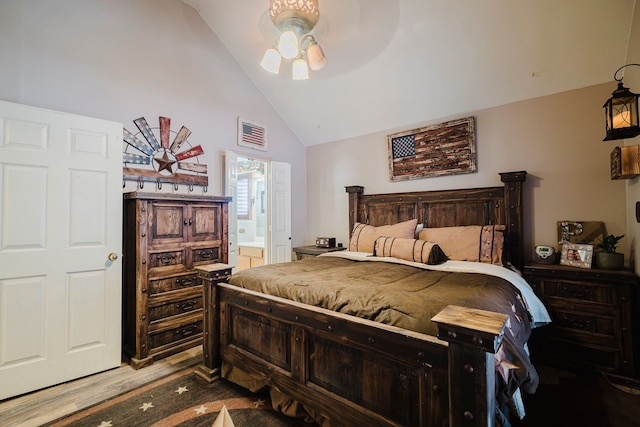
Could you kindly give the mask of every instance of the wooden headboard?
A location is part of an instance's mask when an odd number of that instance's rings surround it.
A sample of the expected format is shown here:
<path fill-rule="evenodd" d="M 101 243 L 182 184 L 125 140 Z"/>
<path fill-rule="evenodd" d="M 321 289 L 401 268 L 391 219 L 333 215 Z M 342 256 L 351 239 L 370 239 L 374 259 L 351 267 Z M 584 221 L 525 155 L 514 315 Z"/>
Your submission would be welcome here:
<path fill-rule="evenodd" d="M 505 242 L 503 260 L 522 270 L 524 263 L 523 219 L 523 184 L 526 179 L 527 171 L 499 173 L 504 186 L 464 189 L 364 195 L 364 187 L 360 186 L 345 187 L 349 197 L 349 236 L 356 222 L 365 223 L 375 226 L 392 224 L 416 218 L 425 227 L 440 227 L 470 225 L 481 225 L 502 224 L 506 225 Z"/>

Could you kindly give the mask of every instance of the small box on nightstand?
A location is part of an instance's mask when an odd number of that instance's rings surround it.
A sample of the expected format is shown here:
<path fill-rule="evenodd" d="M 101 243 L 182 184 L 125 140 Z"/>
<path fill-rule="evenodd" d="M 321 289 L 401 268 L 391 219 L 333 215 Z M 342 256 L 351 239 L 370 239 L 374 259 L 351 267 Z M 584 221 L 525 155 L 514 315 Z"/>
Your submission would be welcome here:
<path fill-rule="evenodd" d="M 323 248 L 332 248 L 336 247 L 336 240 L 335 238 L 323 237 L 317 237 L 316 240 L 316 247 Z"/>

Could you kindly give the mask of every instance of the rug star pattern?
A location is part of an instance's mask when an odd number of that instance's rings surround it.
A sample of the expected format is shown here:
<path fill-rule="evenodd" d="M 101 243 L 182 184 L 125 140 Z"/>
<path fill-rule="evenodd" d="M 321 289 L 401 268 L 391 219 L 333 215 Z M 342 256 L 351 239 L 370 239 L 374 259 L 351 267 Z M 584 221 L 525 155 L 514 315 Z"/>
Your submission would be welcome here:
<path fill-rule="evenodd" d="M 144 412 L 146 412 L 146 410 L 154 407 L 152 403 L 150 402 L 146 402 L 142 404 L 139 409 L 140 409 Z"/>
<path fill-rule="evenodd" d="M 211 425 L 225 406 L 233 418 L 237 418 L 241 425 L 271 425 L 281 427 L 299 426 L 296 419 L 287 417 L 274 411 L 266 394 L 255 394 L 237 388 L 223 380 L 208 384 L 204 383 L 193 375 L 193 368 L 190 367 L 134 389 L 116 397 L 109 399 L 56 421 L 51 427 L 127 427 L 131 426 L 162 427 L 182 425 Z"/>
<path fill-rule="evenodd" d="M 253 400 L 242 398 L 233 398 L 228 400 L 209 402 L 205 403 L 191 409 L 192 414 L 187 416 L 188 419 L 197 417 L 205 414 L 208 412 L 217 412 L 221 410 L 221 406 L 225 406 L 225 403 L 231 409 L 247 408 L 260 409 L 265 407 L 266 401 L 260 398 Z M 145 413 L 149 409 L 154 408 L 153 402 L 143 402 L 141 406 L 138 409 Z M 189 391 L 188 386 L 179 386 L 175 391 L 179 396 Z M 103 421 L 96 427 L 114 427 L 113 420 L 109 420 L 107 421 Z M 178 418 L 184 419 L 184 415 Z M 169 418 L 163 421 L 168 422 Z"/>

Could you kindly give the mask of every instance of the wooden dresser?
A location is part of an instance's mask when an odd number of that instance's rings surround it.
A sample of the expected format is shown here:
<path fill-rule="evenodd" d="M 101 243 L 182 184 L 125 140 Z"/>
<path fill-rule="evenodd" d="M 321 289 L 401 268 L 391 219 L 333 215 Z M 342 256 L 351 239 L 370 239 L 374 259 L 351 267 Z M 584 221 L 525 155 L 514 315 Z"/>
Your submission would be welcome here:
<path fill-rule="evenodd" d="M 198 284 L 196 267 L 207 264 L 227 262 L 228 224 L 228 204 L 231 198 L 206 196 L 178 195 L 134 192 L 124 194 L 123 251 L 123 353 L 133 367 L 137 369 L 167 356 L 202 343 L 203 331 L 203 286 Z"/>
<path fill-rule="evenodd" d="M 524 270 L 525 276 L 547 308 L 552 319 L 552 324 L 534 330 L 530 342 L 530 346 L 533 360 L 569 369 L 579 367 L 592 369 L 634 377 L 638 369 L 637 353 L 638 322 L 638 307 L 639 278 L 630 270 L 614 270 L 586 269 L 555 265 L 528 264 Z"/>

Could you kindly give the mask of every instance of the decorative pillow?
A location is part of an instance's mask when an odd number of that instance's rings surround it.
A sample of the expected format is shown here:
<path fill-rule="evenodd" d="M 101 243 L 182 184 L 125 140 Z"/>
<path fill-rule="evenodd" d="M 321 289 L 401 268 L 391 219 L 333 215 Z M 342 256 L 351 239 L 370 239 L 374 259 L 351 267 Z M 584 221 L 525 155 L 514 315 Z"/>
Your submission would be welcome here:
<path fill-rule="evenodd" d="M 383 236 L 405 238 L 413 239 L 417 223 L 417 218 L 411 220 L 390 225 L 374 227 L 370 225 L 359 223 L 355 223 L 349 245 L 349 250 L 352 251 L 373 253 L 375 240 L 379 237 Z"/>
<path fill-rule="evenodd" d="M 507 228 L 503 225 L 488 225 L 486 226 L 467 226 L 432 228 L 424 228 L 419 234 L 419 239 L 437 243 L 450 260 L 469 261 L 488 263 L 502 265 L 502 256 L 504 240 L 504 232 Z"/>
<path fill-rule="evenodd" d="M 447 257 L 440 247 L 436 243 L 421 240 L 390 237 L 380 237 L 376 239 L 374 247 L 374 256 L 399 258 L 405 260 L 424 263 L 430 265 L 439 264 L 447 260 Z"/>

